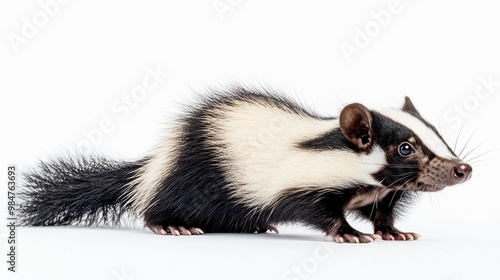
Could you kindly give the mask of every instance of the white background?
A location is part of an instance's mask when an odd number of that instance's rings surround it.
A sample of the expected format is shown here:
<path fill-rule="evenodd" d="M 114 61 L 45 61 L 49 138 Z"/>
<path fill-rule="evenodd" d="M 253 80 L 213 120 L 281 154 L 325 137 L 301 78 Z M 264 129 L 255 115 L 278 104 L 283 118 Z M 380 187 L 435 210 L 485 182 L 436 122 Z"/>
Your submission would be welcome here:
<path fill-rule="evenodd" d="M 82 145 L 114 158 L 136 160 L 147 154 L 184 103 L 192 102 L 196 91 L 203 92 L 210 88 L 223 88 L 240 83 L 252 86 L 266 85 L 283 91 L 324 115 L 336 115 L 345 103 L 360 102 L 371 108 L 399 107 L 408 94 L 424 116 L 438 127 L 452 147 L 462 127 L 457 150 L 461 149 L 476 128 L 466 150 L 481 145 L 471 156 L 497 149 L 500 99 L 500 1 L 309 1 L 287 0 L 123 1 L 69 1 L 43 8 L 47 0 L 36 1 L 1 1 L 0 8 L 1 173 L 1 183 L 5 186 L 7 165 L 16 164 L 21 172 L 39 160 L 66 153 Z M 401 229 L 420 232 L 424 238 L 416 242 L 377 242 L 365 245 L 335 244 L 326 236 L 299 226 L 281 227 L 282 235 L 208 235 L 200 237 L 156 236 L 143 229 L 126 230 L 78 228 L 22 228 L 18 230 L 18 274 L 6 273 L 7 231 L 5 226 L 0 227 L 0 243 L 2 279 L 369 279 L 500 279 L 499 217 L 498 152 L 490 152 L 474 165 L 474 176 L 470 182 L 433 194 L 426 194 L 399 224 Z M 151 68 L 170 73 L 153 89 L 133 98 Z M 370 231 L 369 224 L 355 223 L 361 230 Z M 6 189 L 1 192 L 2 209 L 5 209 Z M 85 133 L 93 135 L 96 145 L 91 145 Z M 132 98 L 132 102 L 125 106 L 124 98 Z M 343 47 L 355 52 L 346 55 Z M 96 132 L 104 121 L 104 131 Z M 0 222 L 6 223 L 3 210 Z"/>

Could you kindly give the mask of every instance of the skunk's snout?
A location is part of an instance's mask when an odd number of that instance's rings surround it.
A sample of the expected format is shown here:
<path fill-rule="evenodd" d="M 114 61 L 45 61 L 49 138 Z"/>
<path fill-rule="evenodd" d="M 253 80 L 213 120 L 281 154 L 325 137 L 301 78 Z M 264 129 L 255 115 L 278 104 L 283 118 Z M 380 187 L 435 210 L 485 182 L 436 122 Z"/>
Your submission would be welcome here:
<path fill-rule="evenodd" d="M 452 178 L 453 184 L 458 184 L 463 183 L 470 179 L 472 174 L 472 168 L 469 164 L 461 162 L 457 164 L 453 167 L 452 174 Z"/>

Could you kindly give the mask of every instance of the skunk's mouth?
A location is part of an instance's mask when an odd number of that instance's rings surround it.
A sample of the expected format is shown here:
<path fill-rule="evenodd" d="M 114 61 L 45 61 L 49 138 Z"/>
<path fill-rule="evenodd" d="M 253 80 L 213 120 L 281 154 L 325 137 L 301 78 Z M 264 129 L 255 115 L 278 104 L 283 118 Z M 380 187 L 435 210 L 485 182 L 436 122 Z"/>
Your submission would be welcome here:
<path fill-rule="evenodd" d="M 410 188 L 416 191 L 429 192 L 435 192 L 443 190 L 446 186 L 447 185 L 437 184 L 429 184 L 421 182 L 416 182 L 414 186 L 414 188 Z"/>
<path fill-rule="evenodd" d="M 422 182 L 414 182 L 402 186 L 396 187 L 391 187 L 391 189 L 398 190 L 406 190 L 424 192 L 435 192 L 440 191 L 447 187 L 447 185 L 439 184 L 430 184 Z"/>

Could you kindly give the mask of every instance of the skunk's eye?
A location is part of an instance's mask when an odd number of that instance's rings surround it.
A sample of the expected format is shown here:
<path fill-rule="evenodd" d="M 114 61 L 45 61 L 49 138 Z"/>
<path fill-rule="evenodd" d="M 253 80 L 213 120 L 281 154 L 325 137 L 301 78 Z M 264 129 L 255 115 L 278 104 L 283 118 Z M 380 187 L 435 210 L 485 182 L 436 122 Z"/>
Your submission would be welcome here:
<path fill-rule="evenodd" d="M 406 157 L 413 153 L 414 151 L 411 145 L 407 142 L 400 143 L 398 151 L 399 153 L 402 157 Z"/>

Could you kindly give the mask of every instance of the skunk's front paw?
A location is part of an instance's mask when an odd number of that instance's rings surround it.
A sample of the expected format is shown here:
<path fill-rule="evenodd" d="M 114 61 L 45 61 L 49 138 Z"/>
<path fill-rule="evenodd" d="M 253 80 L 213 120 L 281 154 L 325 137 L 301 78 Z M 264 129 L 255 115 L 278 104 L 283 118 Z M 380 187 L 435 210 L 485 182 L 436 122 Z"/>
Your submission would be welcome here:
<path fill-rule="evenodd" d="M 384 240 L 395 241 L 411 241 L 419 239 L 421 237 L 418 233 L 408 232 L 402 232 L 396 229 L 391 229 L 393 230 L 378 230 L 374 233 L 379 236 Z"/>
<path fill-rule="evenodd" d="M 338 243 L 370 243 L 376 240 L 376 239 L 380 239 L 382 238 L 378 235 L 374 234 L 368 234 L 360 232 L 356 230 L 354 230 L 350 232 L 337 232 L 333 234 L 332 235 L 334 241 Z"/>

